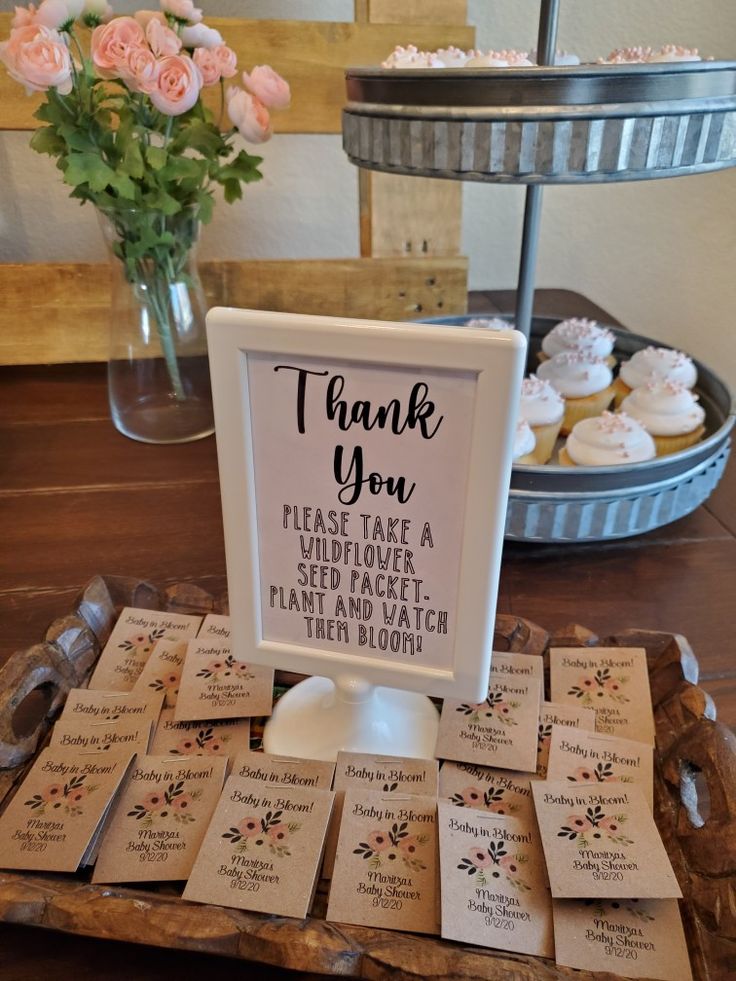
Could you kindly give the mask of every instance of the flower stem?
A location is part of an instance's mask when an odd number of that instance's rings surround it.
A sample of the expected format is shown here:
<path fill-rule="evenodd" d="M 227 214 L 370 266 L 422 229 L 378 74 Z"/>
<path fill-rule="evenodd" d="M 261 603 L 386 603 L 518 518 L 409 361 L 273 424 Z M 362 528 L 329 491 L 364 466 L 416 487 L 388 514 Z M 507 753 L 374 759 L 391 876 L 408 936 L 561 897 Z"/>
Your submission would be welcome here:
<path fill-rule="evenodd" d="M 185 394 L 181 378 L 168 309 L 167 293 L 169 282 L 162 283 L 155 275 L 148 279 L 144 278 L 150 306 L 155 316 L 157 333 L 166 364 L 171 384 L 177 401 L 185 400 Z"/>

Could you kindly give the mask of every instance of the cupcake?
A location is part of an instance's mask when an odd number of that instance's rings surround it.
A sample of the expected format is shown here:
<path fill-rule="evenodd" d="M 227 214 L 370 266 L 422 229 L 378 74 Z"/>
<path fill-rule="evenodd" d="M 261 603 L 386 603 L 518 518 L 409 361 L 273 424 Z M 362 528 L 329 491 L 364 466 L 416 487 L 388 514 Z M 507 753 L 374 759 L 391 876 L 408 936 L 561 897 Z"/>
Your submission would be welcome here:
<path fill-rule="evenodd" d="M 650 346 L 638 351 L 627 361 L 621 364 L 618 376 L 614 384 L 616 405 L 618 408 L 633 389 L 640 387 L 654 378 L 682 383 L 686 388 L 693 388 L 697 380 L 697 372 L 694 364 L 690 358 L 682 352 L 667 348 L 657 348 Z"/>
<path fill-rule="evenodd" d="M 534 457 L 535 442 L 535 436 L 526 420 L 522 418 L 518 421 L 515 434 L 512 455 L 513 464 L 534 464 L 537 462 Z"/>
<path fill-rule="evenodd" d="M 608 408 L 613 398 L 612 373 L 610 368 L 603 359 L 575 352 L 562 352 L 541 363 L 537 371 L 538 378 L 549 382 L 565 399 L 565 410 L 560 431 L 564 436 L 570 433 L 574 425 L 583 419 L 599 415 Z"/>
<path fill-rule="evenodd" d="M 658 457 L 685 449 L 699 441 L 704 434 L 705 411 L 697 402 L 698 397 L 680 382 L 667 381 L 655 378 L 635 389 L 624 399 L 621 410 L 642 424 L 654 439 Z"/>
<path fill-rule="evenodd" d="M 658 51 L 650 54 L 646 60 L 651 63 L 692 62 L 702 61 L 697 48 L 689 48 L 685 46 L 670 44 L 665 44 Z"/>
<path fill-rule="evenodd" d="M 522 381 L 520 405 L 520 417 L 526 420 L 535 436 L 536 444 L 533 455 L 535 463 L 542 465 L 550 460 L 563 418 L 565 407 L 564 399 L 550 383 L 532 375 Z"/>
<path fill-rule="evenodd" d="M 539 360 L 543 361 L 559 353 L 572 351 L 605 359 L 610 366 L 614 367 L 616 362 L 612 355 L 615 338 L 611 331 L 598 325 L 595 321 L 583 318 L 571 318 L 558 323 L 543 339 Z"/>
<path fill-rule="evenodd" d="M 585 419 L 575 425 L 564 447 L 559 452 L 559 463 L 565 466 L 601 466 L 628 465 L 653 459 L 656 455 L 654 440 L 639 422 L 622 412 L 615 414 L 605 411 L 601 416 Z"/>

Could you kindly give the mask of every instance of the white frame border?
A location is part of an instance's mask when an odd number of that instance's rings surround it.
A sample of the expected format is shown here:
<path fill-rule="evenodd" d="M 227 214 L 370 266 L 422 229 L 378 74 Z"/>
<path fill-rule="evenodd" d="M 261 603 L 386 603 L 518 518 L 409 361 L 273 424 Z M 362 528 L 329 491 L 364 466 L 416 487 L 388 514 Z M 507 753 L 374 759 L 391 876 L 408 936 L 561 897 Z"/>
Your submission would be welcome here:
<path fill-rule="evenodd" d="M 359 320 L 214 307 L 206 317 L 215 418 L 233 642 L 234 649 L 251 661 L 305 674 L 332 677 L 357 676 L 375 684 L 438 696 L 481 701 L 487 693 L 505 519 L 520 385 L 525 362 L 526 342 L 521 332 Z M 374 658 L 265 640 L 261 636 L 260 578 L 255 484 L 247 370 L 244 363 L 249 352 L 363 362 L 371 364 L 471 372 L 477 375 L 469 461 L 453 655 L 454 671 L 383 662 Z"/>

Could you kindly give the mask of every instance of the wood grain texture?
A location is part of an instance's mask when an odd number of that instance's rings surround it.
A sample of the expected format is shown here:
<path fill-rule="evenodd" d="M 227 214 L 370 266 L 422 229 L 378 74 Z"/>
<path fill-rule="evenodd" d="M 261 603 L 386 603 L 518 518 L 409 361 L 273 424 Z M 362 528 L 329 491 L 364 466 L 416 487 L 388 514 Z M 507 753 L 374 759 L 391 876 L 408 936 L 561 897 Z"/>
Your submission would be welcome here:
<path fill-rule="evenodd" d="M 576 978 L 593 980 L 593 975 L 555 966 L 551 961 L 482 949 L 383 930 L 328 923 L 323 918 L 325 891 L 320 889 L 313 914 L 304 921 L 183 902 L 171 884 L 143 889 L 91 885 L 84 877 L 0 872 L 0 919 L 77 934 L 184 950 L 205 951 L 283 968 L 374 981 L 421 976 L 429 981 L 463 978 L 490 981 Z M 622 632 L 605 641 L 625 647 L 635 639 L 646 651 L 655 711 L 655 817 L 685 897 L 681 904 L 696 981 L 718 981 L 727 976 L 736 952 L 736 844 L 732 832 L 736 816 L 736 737 L 713 719 L 712 705 L 696 696 L 698 689 L 687 680 L 697 672 L 693 651 L 683 637 L 651 631 Z M 184 607 L 202 612 L 218 608 L 218 599 L 205 589 L 185 585 L 172 588 L 165 594 L 149 584 L 131 579 L 97 578 L 84 590 L 71 612 L 83 614 L 102 644 L 122 606 L 141 602 L 141 593 L 166 601 L 163 608 Z M 508 649 L 542 656 L 548 644 L 576 639 L 584 646 L 592 639 L 590 630 L 574 624 L 551 636 L 538 625 L 517 618 L 501 617 L 497 623 L 497 637 Z M 30 765 L 20 762 L 0 773 L 0 810 Z M 11 698 L 22 677 L 8 679 L 8 663 L 1 678 Z M 700 800 L 695 771 L 708 784 L 707 800 Z M 17 741 L 17 750 L 26 758 L 31 754 L 27 739 Z M 42 737 L 49 723 L 44 717 L 33 736 Z M 62 663 L 65 654 L 57 644 L 57 655 Z M 31 665 L 25 685 L 33 684 Z"/>
<path fill-rule="evenodd" d="M 424 255 L 457 255 L 460 251 L 461 229 L 462 187 L 461 182 L 433 179 L 417 181 L 411 177 L 361 170 L 359 174 L 359 210 L 361 255 L 374 257 Z M 394 21 L 405 25 L 404 34 L 397 30 L 395 43 L 417 43 L 414 39 L 415 24 L 438 22 L 464 24 L 467 16 L 467 4 L 462 0 L 405 0 L 400 4 L 386 0 L 357 0 L 355 7 L 355 21 L 376 24 Z"/>
<path fill-rule="evenodd" d="M 274 125 L 277 133 L 341 133 L 341 111 L 345 101 L 344 69 L 351 66 L 378 65 L 394 47 L 401 33 L 395 24 L 368 24 L 275 20 L 253 20 L 222 18 L 207 18 L 208 24 L 220 31 L 229 46 L 235 50 L 241 67 L 249 69 L 256 64 L 269 64 L 290 82 L 293 97 L 290 109 L 275 115 Z M 24 88 L 9 77 L 4 69 L 0 74 L 0 130 L 33 130 L 38 124 L 32 114 L 41 100 L 39 96 L 26 96 Z M 452 43 L 464 48 L 473 47 L 474 31 L 470 27 L 433 20 L 412 28 L 412 42 L 422 49 L 433 49 Z M 9 35 L 12 14 L 2 13 L 0 17 L 0 39 Z M 214 86 L 206 100 L 219 111 L 219 93 Z"/>
<path fill-rule="evenodd" d="M 437 23 L 463 25 L 467 22 L 467 0 L 403 0 L 399 3 L 394 0 L 354 0 L 355 21 L 366 21 L 376 24 L 382 23 L 389 24 L 433 24 Z M 411 31 L 407 31 L 407 39 L 394 42 L 405 44 L 412 41 Z M 446 46 L 446 42 L 441 42 L 441 46 Z"/>
<path fill-rule="evenodd" d="M 467 300 L 467 260 L 459 257 L 439 258 L 432 257 L 401 260 L 259 260 L 202 262 L 202 278 L 209 303 L 258 309 L 397 320 L 464 312 Z M 105 264 L 34 264 L 0 264 L 0 364 L 33 364 L 108 360 L 109 271 Z"/>

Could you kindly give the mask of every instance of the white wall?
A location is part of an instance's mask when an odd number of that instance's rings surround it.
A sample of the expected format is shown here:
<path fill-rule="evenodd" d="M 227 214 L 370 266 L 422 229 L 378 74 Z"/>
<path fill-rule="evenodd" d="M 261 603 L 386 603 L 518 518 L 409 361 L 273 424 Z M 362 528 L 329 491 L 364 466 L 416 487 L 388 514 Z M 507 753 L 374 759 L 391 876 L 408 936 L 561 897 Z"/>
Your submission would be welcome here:
<path fill-rule="evenodd" d="M 632 328 L 678 345 L 713 365 L 736 386 L 736 172 L 728 171 L 719 174 L 618 186 L 548 188 L 545 192 L 538 285 L 582 291 Z M 277 136 L 263 148 L 265 181 L 247 188 L 244 202 L 217 208 L 215 222 L 205 230 L 202 253 L 206 257 L 305 257 L 358 255 L 357 172 L 344 158 L 338 136 Z M 93 260 L 102 258 L 102 244 L 93 212 L 69 201 L 51 161 L 27 149 L 28 133 L 0 134 L 0 261 Z M 736 57 L 736 7 L 728 0 L 561 0 L 560 45 L 589 59 L 623 44 L 687 43 L 716 58 Z M 522 188 L 465 184 L 462 247 L 471 259 L 471 288 L 507 288 L 515 285 L 523 201 Z M 479 46 L 532 47 L 536 37 L 537 0 L 469 0 L 469 20 L 477 25 Z M 352 20 L 352 0 L 201 0 L 207 14 L 335 20 Z M 140 4 L 111 0 L 118 13 L 137 8 Z M 410 41 L 410 32 L 401 31 L 395 41 Z M 0 10 L 12 9 L 12 0 L 0 0 Z"/>

